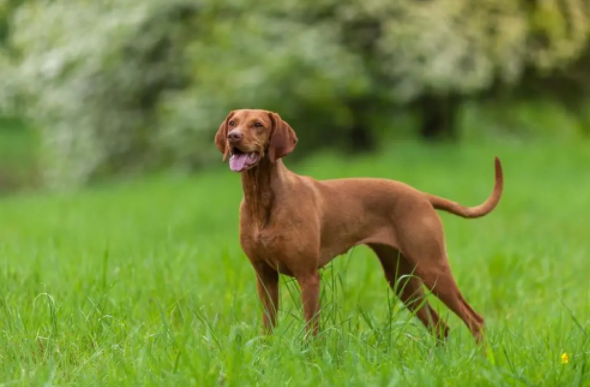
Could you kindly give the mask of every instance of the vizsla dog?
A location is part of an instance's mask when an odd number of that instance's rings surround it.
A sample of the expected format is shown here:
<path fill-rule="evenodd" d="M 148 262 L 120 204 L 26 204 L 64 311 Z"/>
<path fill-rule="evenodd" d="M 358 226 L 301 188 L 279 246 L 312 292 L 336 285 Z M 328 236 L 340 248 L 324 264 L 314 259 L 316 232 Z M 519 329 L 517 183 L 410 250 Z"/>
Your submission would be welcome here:
<path fill-rule="evenodd" d="M 484 320 L 464 299 L 452 275 L 446 252 L 442 222 L 435 210 L 442 210 L 466 218 L 477 218 L 490 213 L 499 202 L 503 187 L 501 163 L 495 158 L 495 184 L 492 194 L 483 204 L 475 207 L 467 207 L 443 198 L 424 193 L 401 182 L 376 178 L 350 178 L 318 181 L 310 177 L 298 175 L 288 170 L 281 159 L 293 151 L 298 141 L 295 132 L 277 113 L 261 110 L 244 109 L 232 111 L 218 129 L 214 142 L 226 161 L 228 157 L 231 170 L 241 174 L 244 196 L 240 206 L 240 244 L 256 272 L 258 293 L 264 307 L 263 320 L 265 330 L 270 331 L 276 326 L 276 315 L 279 305 L 279 273 L 294 277 L 300 285 L 307 333 L 318 334 L 320 278 L 318 270 L 354 246 L 364 244 L 369 246 L 379 258 L 388 282 L 408 308 L 441 342 L 448 336 L 448 327 L 424 299 L 422 283 L 462 319 L 478 342 L 482 341 Z M 407 281 L 403 287 L 396 286 L 396 282 L 401 276 Z"/>

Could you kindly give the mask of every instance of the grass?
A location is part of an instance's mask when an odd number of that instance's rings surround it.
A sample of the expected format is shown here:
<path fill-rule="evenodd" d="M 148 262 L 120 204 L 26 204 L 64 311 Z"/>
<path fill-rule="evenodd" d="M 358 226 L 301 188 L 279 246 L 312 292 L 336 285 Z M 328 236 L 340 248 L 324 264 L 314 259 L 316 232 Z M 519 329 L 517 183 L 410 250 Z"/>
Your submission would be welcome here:
<path fill-rule="evenodd" d="M 447 344 L 437 348 L 429 335 L 393 297 L 386 284 L 378 262 L 364 246 L 338 258 L 322 272 L 322 340 L 305 344 L 298 288 L 290 278 L 281 278 L 280 326 L 272 337 L 260 336 L 260 308 L 256 294 L 254 274 L 238 243 L 238 209 L 241 193 L 239 178 L 225 167 L 192 177 L 168 175 L 98 187 L 74 194 L 21 194 L 0 199 L 0 381 L 7 386 L 77 385 L 266 386 L 590 386 L 590 256 L 588 208 L 590 201 L 590 146 L 582 143 L 561 150 L 550 144 L 500 144 L 426 149 L 412 143 L 398 143 L 382 155 L 350 160 L 324 154 L 290 168 L 316 177 L 375 176 L 399 179 L 425 190 L 472 206 L 484 200 L 493 186 L 493 155 L 500 155 L 505 169 L 505 194 L 497 210 L 483 219 L 467 220 L 443 214 L 451 263 L 460 288 L 471 305 L 486 318 L 490 357 L 480 356 L 465 326 L 432 296 L 431 300 L 453 329 Z M 561 364 L 561 354 L 569 354 L 569 364 Z"/>

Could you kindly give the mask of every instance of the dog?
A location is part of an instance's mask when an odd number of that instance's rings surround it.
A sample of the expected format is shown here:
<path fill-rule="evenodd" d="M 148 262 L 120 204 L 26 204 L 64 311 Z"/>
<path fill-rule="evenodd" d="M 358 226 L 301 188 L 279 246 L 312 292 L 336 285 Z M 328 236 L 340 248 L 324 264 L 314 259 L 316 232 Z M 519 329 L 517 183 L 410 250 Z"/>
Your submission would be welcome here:
<path fill-rule="evenodd" d="M 495 157 L 495 183 L 492 193 L 482 205 L 468 207 L 418 190 L 401 182 L 377 178 L 352 178 L 320 180 L 296 174 L 287 169 L 282 159 L 293 151 L 298 142 L 297 134 L 277 113 L 258 109 L 232 110 L 219 127 L 215 137 L 215 144 L 232 171 L 240 174 L 244 195 L 240 205 L 239 239 L 241 247 L 256 272 L 258 294 L 263 307 L 263 328 L 268 334 L 276 327 L 279 304 L 279 274 L 295 277 L 300 287 L 307 335 L 317 336 L 319 329 L 320 269 L 356 245 L 368 245 L 378 256 L 388 282 L 405 305 L 440 342 L 448 338 L 449 328 L 425 299 L 422 284 L 429 289 L 464 322 L 478 343 L 483 340 L 484 320 L 466 301 L 453 278 L 447 256 L 442 223 L 436 210 L 442 210 L 464 218 L 477 218 L 489 214 L 499 203 L 503 188 L 503 176 L 500 160 Z M 395 286 L 399 279 L 405 279 L 404 287 Z"/>

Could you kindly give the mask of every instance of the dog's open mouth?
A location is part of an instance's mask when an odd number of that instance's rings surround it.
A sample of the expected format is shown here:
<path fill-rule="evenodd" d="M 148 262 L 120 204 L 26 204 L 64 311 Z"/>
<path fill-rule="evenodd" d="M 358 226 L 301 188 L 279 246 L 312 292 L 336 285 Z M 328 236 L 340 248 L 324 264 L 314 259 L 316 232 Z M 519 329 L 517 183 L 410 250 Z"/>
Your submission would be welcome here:
<path fill-rule="evenodd" d="M 259 155 L 255 152 L 244 152 L 237 148 L 233 148 L 232 155 L 229 161 L 230 169 L 235 172 L 241 172 L 248 169 L 258 163 Z"/>

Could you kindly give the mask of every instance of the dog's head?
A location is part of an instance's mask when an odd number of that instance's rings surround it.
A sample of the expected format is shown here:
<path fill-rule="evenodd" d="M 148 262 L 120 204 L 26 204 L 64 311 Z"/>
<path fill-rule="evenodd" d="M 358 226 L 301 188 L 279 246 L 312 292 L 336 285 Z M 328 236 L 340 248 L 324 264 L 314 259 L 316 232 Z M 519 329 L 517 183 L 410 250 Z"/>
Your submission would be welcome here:
<path fill-rule="evenodd" d="M 230 112 L 219 128 L 215 137 L 216 146 L 223 155 L 223 162 L 229 157 L 230 169 L 235 172 L 241 172 L 255 167 L 266 157 L 272 162 L 291 153 L 297 144 L 297 137 L 293 129 L 276 113 L 264 110 L 252 109 L 241 109 Z"/>

